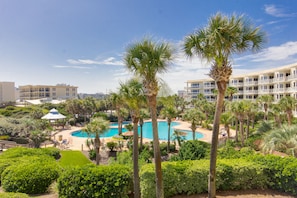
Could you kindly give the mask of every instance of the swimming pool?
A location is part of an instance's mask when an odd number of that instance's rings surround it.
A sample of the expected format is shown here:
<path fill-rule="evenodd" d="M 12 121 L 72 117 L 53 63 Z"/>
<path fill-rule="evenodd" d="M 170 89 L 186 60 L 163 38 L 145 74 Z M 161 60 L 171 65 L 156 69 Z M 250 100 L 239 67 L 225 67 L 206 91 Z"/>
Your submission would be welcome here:
<path fill-rule="evenodd" d="M 168 125 L 166 121 L 159 121 L 158 124 L 159 139 L 162 140 L 167 140 L 168 136 Z M 152 123 L 150 122 L 145 122 L 143 126 L 143 136 L 144 138 L 153 139 L 152 127 Z M 114 124 L 105 134 L 99 136 L 102 137 L 112 137 L 118 134 L 118 128 L 114 128 Z M 86 138 L 90 136 L 86 133 L 86 132 L 79 130 L 81 131 L 76 131 L 71 134 L 72 136 L 77 137 L 82 137 Z M 187 135 L 185 137 L 186 140 L 192 140 L 192 131 L 188 130 L 182 130 L 182 131 L 187 133 Z M 174 130 L 174 126 L 176 126 L 180 124 L 177 122 L 172 122 L 171 125 L 170 129 L 171 139 Z M 196 133 L 196 139 L 202 138 L 203 136 L 201 133 L 197 132 Z M 124 132 L 128 131 L 124 128 L 121 130 Z M 138 126 L 138 129 L 140 135 L 140 126 Z M 95 137 L 93 136 L 91 136 L 91 137 Z"/>

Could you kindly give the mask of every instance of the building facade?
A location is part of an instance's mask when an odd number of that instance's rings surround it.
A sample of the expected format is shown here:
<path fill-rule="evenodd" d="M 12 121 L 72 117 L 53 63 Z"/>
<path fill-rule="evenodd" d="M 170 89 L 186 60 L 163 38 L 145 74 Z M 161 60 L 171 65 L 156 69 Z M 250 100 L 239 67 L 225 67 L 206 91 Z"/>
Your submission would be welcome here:
<path fill-rule="evenodd" d="M 42 99 L 44 98 L 54 100 L 63 100 L 68 99 L 77 98 L 77 88 L 79 87 L 63 84 L 58 84 L 54 86 L 50 85 L 31 85 L 19 86 L 19 95 L 20 101 L 31 100 Z"/>
<path fill-rule="evenodd" d="M 291 96 L 297 99 L 297 63 L 269 70 L 265 70 L 258 72 L 247 74 L 245 75 L 231 76 L 229 81 L 228 86 L 237 88 L 237 92 L 233 96 L 233 100 L 254 100 L 259 96 L 268 94 L 273 96 L 275 102 L 279 101 L 283 97 L 287 95 Z M 186 98 L 190 100 L 197 97 L 200 93 L 204 95 L 208 101 L 215 101 L 216 97 L 214 91 L 216 87 L 214 80 L 210 79 L 202 79 L 200 80 L 190 80 L 186 82 Z"/>
<path fill-rule="evenodd" d="M 16 100 L 15 91 L 16 93 L 15 83 L 13 82 L 0 82 L 0 103 L 3 104 L 1 103 L 15 102 Z"/>

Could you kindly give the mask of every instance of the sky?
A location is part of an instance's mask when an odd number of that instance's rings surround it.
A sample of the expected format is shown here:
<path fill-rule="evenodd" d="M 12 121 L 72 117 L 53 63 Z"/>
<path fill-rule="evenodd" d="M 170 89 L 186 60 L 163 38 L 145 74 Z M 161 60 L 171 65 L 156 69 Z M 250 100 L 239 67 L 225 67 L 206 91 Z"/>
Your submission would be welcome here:
<path fill-rule="evenodd" d="M 232 56 L 233 75 L 247 74 L 256 71 L 275 68 L 297 62 L 297 1 L 291 0 L 211 0 L 205 1 L 191 0 L 52 0 L 0 0 L 0 81 L 6 81 L 15 82 L 16 87 L 24 85 L 48 85 L 65 84 L 78 87 L 78 93 L 104 93 L 117 92 L 120 84 L 130 79 L 132 75 L 126 68 L 123 59 L 128 46 L 141 40 L 145 37 L 150 37 L 157 42 L 168 42 L 175 48 L 174 61 L 170 64 L 167 73 L 158 76 L 168 84 L 173 94 L 184 89 L 187 80 L 192 80 L 209 78 L 209 64 L 197 57 L 190 59 L 186 57 L 181 49 L 185 37 L 206 26 L 210 17 L 220 12 L 226 15 L 243 14 L 256 26 L 260 26 L 265 33 L 267 41 L 259 52 L 238 54 Z"/>

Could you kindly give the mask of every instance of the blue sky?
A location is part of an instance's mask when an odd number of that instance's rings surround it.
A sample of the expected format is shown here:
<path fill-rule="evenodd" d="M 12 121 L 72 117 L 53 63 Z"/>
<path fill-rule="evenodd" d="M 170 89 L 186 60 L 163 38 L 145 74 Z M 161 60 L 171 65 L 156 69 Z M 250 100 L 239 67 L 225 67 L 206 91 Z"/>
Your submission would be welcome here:
<path fill-rule="evenodd" d="M 219 12 L 229 15 L 234 14 L 245 14 L 257 26 L 261 26 L 267 35 L 267 42 L 261 51 L 256 54 L 245 53 L 233 57 L 233 74 L 244 74 L 258 70 L 269 69 L 297 62 L 297 0 L 210 0 L 206 1 L 190 0 L 185 1 L 175 0 L 25 0 L 0 0 L 0 81 L 14 81 L 16 86 L 29 84 L 38 85 L 55 85 L 59 83 L 64 83 L 78 87 L 78 93 L 92 93 L 116 91 L 119 86 L 119 82 L 124 82 L 131 77 L 122 60 L 128 45 L 149 35 L 155 39 L 172 43 L 177 49 L 176 58 L 165 75 L 159 76 L 168 83 L 173 92 L 184 89 L 186 80 L 208 78 L 209 66 L 197 58 L 191 60 L 187 59 L 179 49 L 183 41 L 184 37 L 192 33 L 197 29 L 205 26 L 211 16 Z"/>

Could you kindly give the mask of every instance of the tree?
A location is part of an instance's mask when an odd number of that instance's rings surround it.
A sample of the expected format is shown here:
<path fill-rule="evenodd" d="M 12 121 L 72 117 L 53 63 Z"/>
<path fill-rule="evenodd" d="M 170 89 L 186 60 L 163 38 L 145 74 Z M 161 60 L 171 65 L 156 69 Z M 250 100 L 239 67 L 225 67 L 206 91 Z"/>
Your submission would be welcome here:
<path fill-rule="evenodd" d="M 94 134 L 95 136 L 95 143 L 96 161 L 96 165 L 99 165 L 100 159 L 100 135 L 104 134 L 109 128 L 109 121 L 107 121 L 100 117 L 95 118 L 91 119 L 91 122 L 87 124 L 85 128 L 82 130 L 84 131 L 91 135 Z"/>
<path fill-rule="evenodd" d="M 145 95 L 144 94 L 142 85 L 139 81 L 138 79 L 132 79 L 127 82 L 128 83 L 122 84 L 121 83 L 120 92 L 123 97 L 125 104 L 127 104 L 131 114 L 133 126 L 133 172 L 134 178 L 133 176 L 134 184 L 134 197 L 136 198 L 140 198 L 140 181 L 139 177 L 138 156 L 139 156 L 138 149 L 138 124 L 140 117 L 140 110 L 144 105 L 146 101 Z"/>
<path fill-rule="evenodd" d="M 237 88 L 233 87 L 227 87 L 226 91 L 226 95 L 227 95 L 229 101 L 232 102 L 233 98 L 233 95 L 237 93 L 238 92 Z"/>
<path fill-rule="evenodd" d="M 173 117 L 174 119 L 177 115 L 177 110 L 172 106 L 165 106 L 161 111 L 161 116 L 162 114 L 165 118 L 166 117 L 167 122 L 168 126 L 168 132 L 167 147 L 167 151 L 169 154 L 170 150 L 170 128 Z"/>
<path fill-rule="evenodd" d="M 150 117 L 149 116 L 149 111 L 148 113 L 147 109 L 142 108 L 141 110 L 140 108 L 140 116 L 139 120 L 140 132 L 140 150 L 142 150 L 143 146 L 143 132 L 144 118 Z"/>
<path fill-rule="evenodd" d="M 261 145 L 262 150 L 266 153 L 272 153 L 273 151 L 277 151 L 285 153 L 294 157 L 297 157 L 297 127 L 295 126 L 283 126 L 285 127 L 275 129 L 268 133 L 264 136 L 263 141 Z"/>
<path fill-rule="evenodd" d="M 221 116 L 221 123 L 224 124 L 224 127 L 227 133 L 227 138 L 230 138 L 230 126 L 232 119 L 233 118 L 231 113 L 229 112 L 224 112 Z"/>
<path fill-rule="evenodd" d="M 207 26 L 198 30 L 197 32 L 186 37 L 184 45 L 184 52 L 190 57 L 197 55 L 212 63 L 209 75 L 216 83 L 218 90 L 218 96 L 217 98 L 215 115 L 213 124 L 212 145 L 211 150 L 210 163 L 208 196 L 212 198 L 216 196 L 216 191 L 215 182 L 217 150 L 220 119 L 223 107 L 223 103 L 227 86 L 227 84 L 232 73 L 232 67 L 230 61 L 230 57 L 234 54 L 243 52 L 249 50 L 256 51 L 260 49 L 264 39 L 264 33 L 260 31 L 259 27 L 255 27 L 243 16 L 238 16 L 234 15 L 230 17 L 217 13 L 216 15 L 211 17 Z"/>
<path fill-rule="evenodd" d="M 280 99 L 279 104 L 284 111 L 286 112 L 287 116 L 288 125 L 291 125 L 292 123 L 293 113 L 293 109 L 295 109 L 296 108 L 297 100 L 294 98 L 290 96 L 285 96 Z"/>
<path fill-rule="evenodd" d="M 123 115 L 126 115 L 122 107 L 124 102 L 123 103 L 123 99 L 122 96 L 118 93 L 112 93 L 110 96 L 110 100 L 112 104 L 112 105 L 116 111 L 118 119 L 118 135 L 121 135 L 122 133 L 122 127 L 123 119 Z"/>
<path fill-rule="evenodd" d="M 271 95 L 262 95 L 258 97 L 257 100 L 259 104 L 263 106 L 264 110 L 264 120 L 266 120 L 267 122 L 268 118 L 268 112 L 269 108 L 273 101 L 273 96 Z"/>
<path fill-rule="evenodd" d="M 161 157 L 158 134 L 157 119 L 156 107 L 157 103 L 156 98 L 158 94 L 159 87 L 157 77 L 156 78 L 157 73 L 164 73 L 167 69 L 172 59 L 173 50 L 169 44 L 164 42 L 162 43 L 158 43 L 154 42 L 150 39 L 144 39 L 140 42 L 134 43 L 128 47 L 124 60 L 127 67 L 130 71 L 142 78 L 145 94 L 146 95 L 151 115 L 153 131 L 153 139 L 154 153 L 155 163 L 156 185 L 156 198 L 163 198 L 164 196 L 163 182 L 162 178 L 161 161 Z"/>
<path fill-rule="evenodd" d="M 194 108 L 187 110 L 184 115 L 183 118 L 184 119 L 191 122 L 191 127 L 190 127 L 192 131 L 193 135 L 193 140 L 195 140 L 195 133 L 197 132 L 195 132 L 199 124 L 201 124 L 202 120 L 205 118 L 203 113 L 197 109 L 192 109 Z"/>

